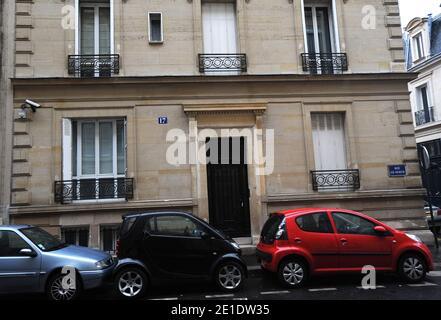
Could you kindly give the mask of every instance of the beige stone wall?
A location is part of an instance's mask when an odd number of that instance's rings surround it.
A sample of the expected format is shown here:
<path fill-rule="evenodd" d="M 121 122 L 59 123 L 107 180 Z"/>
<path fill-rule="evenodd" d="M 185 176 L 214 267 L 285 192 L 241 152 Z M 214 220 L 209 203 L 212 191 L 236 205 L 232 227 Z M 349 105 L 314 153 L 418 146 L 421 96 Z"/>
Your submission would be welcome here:
<path fill-rule="evenodd" d="M 115 52 L 121 55 L 120 76 L 176 75 L 198 75 L 197 54 L 202 52 L 201 0 L 186 1 L 164 0 L 145 1 L 141 0 L 114 0 L 115 26 L 114 32 Z M 300 54 L 305 51 L 301 8 L 300 1 L 276 0 L 237 0 L 238 49 L 247 55 L 249 65 L 248 74 L 282 74 L 302 73 Z M 398 13 L 398 1 L 394 0 L 347 1 L 336 0 L 341 51 L 348 54 L 350 72 L 356 73 L 387 72 L 404 72 L 401 33 Z M 75 53 L 75 31 L 71 28 L 62 27 L 62 21 L 70 27 L 73 22 L 67 23 L 66 17 L 75 3 L 75 0 L 41 0 L 32 2 L 24 1 L 17 1 L 16 57 L 17 61 L 16 69 L 18 77 L 60 77 L 67 76 L 67 55 Z M 164 28 L 164 44 L 148 44 L 147 23 L 147 14 L 150 10 L 163 12 Z M 364 28 L 362 22 L 366 14 L 366 5 L 373 6 L 376 22 L 372 30 Z"/>
<path fill-rule="evenodd" d="M 275 171 L 267 176 L 255 177 L 255 167 L 249 166 L 249 183 L 251 191 L 251 211 L 253 235 L 257 236 L 267 213 L 278 209 L 312 205 L 323 206 L 339 206 L 363 211 L 403 228 L 418 228 L 423 225 L 422 198 L 423 192 L 418 169 L 414 134 L 406 83 L 415 76 L 404 74 L 374 74 L 361 76 L 353 75 L 307 78 L 302 76 L 228 77 L 137 78 L 89 80 L 83 79 L 14 80 L 16 112 L 24 97 L 30 95 L 43 106 L 26 121 L 17 119 L 14 123 L 13 221 L 39 220 L 50 226 L 78 224 L 77 220 L 97 222 L 118 223 L 123 213 L 154 208 L 183 208 L 205 218 L 209 217 L 207 201 L 206 176 L 203 166 L 182 165 L 177 167 L 166 163 L 166 152 L 170 144 L 166 142 L 167 131 L 177 128 L 189 133 L 192 118 L 197 129 L 258 128 L 275 129 Z M 128 168 L 127 176 L 135 178 L 135 198 L 129 202 L 61 205 L 54 203 L 53 183 L 62 179 L 62 151 L 61 124 L 63 118 L 107 118 L 127 118 Z M 355 192 L 322 194 L 313 191 L 309 172 L 314 169 L 310 113 L 317 112 L 345 112 L 348 167 L 361 170 L 361 189 Z M 407 164 L 408 174 L 405 178 L 388 178 L 387 165 Z M 168 116 L 169 125 L 158 125 L 158 116 Z"/>

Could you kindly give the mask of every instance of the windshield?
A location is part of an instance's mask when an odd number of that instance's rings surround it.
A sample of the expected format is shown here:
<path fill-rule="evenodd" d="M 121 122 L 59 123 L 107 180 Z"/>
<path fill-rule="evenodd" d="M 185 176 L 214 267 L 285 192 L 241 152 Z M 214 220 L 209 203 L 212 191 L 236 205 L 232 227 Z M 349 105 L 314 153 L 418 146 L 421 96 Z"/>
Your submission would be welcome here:
<path fill-rule="evenodd" d="M 62 242 L 58 239 L 47 232 L 39 228 L 35 227 L 29 227 L 31 228 L 20 229 L 21 232 L 38 247 L 41 251 L 51 251 L 59 249 L 63 247 L 68 246 Z"/>

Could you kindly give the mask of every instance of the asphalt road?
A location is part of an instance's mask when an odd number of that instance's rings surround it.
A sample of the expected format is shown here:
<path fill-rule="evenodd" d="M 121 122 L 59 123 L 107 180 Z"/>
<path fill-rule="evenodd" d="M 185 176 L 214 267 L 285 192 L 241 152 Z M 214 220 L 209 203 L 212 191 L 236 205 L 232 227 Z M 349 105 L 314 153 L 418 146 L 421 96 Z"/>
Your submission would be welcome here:
<path fill-rule="evenodd" d="M 434 253 L 436 271 L 429 273 L 425 282 L 417 284 L 406 284 L 397 276 L 393 274 L 377 274 L 377 288 L 368 290 L 361 288 L 361 282 L 363 275 L 351 275 L 325 276 L 312 278 L 304 288 L 291 290 L 286 290 L 279 285 L 275 276 L 261 271 L 252 258 L 248 258 L 250 273 L 242 291 L 227 295 L 219 291 L 209 283 L 169 283 L 156 287 L 151 288 L 144 300 L 265 300 L 325 300 L 329 299 L 348 300 L 400 300 L 404 299 L 421 300 L 441 300 L 441 253 Z M 82 295 L 81 300 L 111 300 L 116 299 L 111 286 L 87 292 Z M 2 296 L 0 300 L 8 299 L 17 300 L 41 300 L 46 298 L 42 295 L 20 295 L 16 296 Z"/>

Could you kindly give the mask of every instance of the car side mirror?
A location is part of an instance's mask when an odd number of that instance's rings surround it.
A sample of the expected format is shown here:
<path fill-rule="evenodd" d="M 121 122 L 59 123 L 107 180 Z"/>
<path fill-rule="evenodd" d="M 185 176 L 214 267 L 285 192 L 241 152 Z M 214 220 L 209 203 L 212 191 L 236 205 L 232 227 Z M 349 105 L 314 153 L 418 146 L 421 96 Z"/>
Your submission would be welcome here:
<path fill-rule="evenodd" d="M 35 257 L 37 256 L 36 252 L 31 249 L 27 248 L 23 249 L 22 249 L 19 251 L 20 255 L 25 256 L 31 257 Z"/>
<path fill-rule="evenodd" d="M 386 227 L 385 229 L 383 226 L 375 226 L 374 229 L 374 231 L 380 235 L 383 235 L 387 233 Z"/>
<path fill-rule="evenodd" d="M 201 239 L 206 240 L 210 240 L 212 237 L 213 236 L 209 233 L 205 232 L 202 231 L 200 234 Z"/>

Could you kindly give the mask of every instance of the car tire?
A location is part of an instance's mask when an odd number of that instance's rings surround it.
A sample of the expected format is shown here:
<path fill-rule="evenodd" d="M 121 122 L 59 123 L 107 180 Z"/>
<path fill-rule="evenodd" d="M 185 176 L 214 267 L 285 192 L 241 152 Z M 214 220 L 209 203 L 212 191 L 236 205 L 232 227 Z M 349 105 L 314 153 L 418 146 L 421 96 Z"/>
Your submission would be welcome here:
<path fill-rule="evenodd" d="M 63 288 L 63 279 L 68 275 L 57 272 L 51 276 L 47 282 L 46 287 L 46 294 L 49 300 L 56 301 L 72 301 L 77 299 L 80 295 L 82 290 L 81 286 L 81 282 L 77 273 L 75 276 L 75 285 L 71 288 L 66 288 L 68 289 Z"/>
<path fill-rule="evenodd" d="M 241 289 L 245 281 L 245 273 L 244 269 L 242 265 L 236 262 L 232 261 L 228 261 L 220 264 L 216 269 L 214 276 L 215 284 L 221 291 L 226 292 L 235 292 Z"/>
<path fill-rule="evenodd" d="M 282 261 L 279 266 L 278 273 L 278 277 L 280 282 L 284 287 L 291 288 L 297 288 L 303 286 L 306 282 L 308 278 L 308 268 L 306 263 L 302 259 L 296 258 L 290 258 Z"/>
<path fill-rule="evenodd" d="M 400 275 L 406 282 L 413 283 L 417 283 L 422 281 L 425 279 L 427 271 L 427 267 L 425 262 L 423 258 L 419 255 L 414 253 L 408 253 L 401 257 L 398 266 L 398 271 Z"/>
<path fill-rule="evenodd" d="M 130 267 L 122 270 L 118 272 L 114 279 L 114 287 L 115 291 L 119 298 L 127 300 L 135 300 L 141 298 L 145 295 L 147 289 L 148 283 L 148 278 L 145 272 L 138 268 L 134 267 Z"/>

